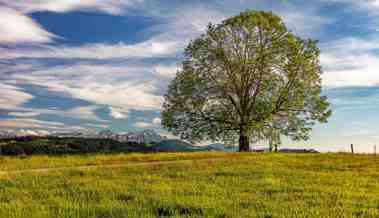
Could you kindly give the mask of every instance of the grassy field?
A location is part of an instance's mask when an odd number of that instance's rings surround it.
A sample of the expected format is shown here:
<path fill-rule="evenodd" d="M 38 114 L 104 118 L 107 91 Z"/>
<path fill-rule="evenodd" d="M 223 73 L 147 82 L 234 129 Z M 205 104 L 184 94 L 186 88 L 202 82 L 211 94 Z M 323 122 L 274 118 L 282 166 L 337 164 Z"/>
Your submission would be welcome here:
<path fill-rule="evenodd" d="M 4 157 L 0 159 L 0 218 L 87 218 L 134 217 L 138 218 L 159 217 L 242 217 L 260 217 L 264 218 L 277 217 L 293 218 L 298 217 L 379 217 L 379 157 L 364 155 L 330 154 L 248 154 L 226 153 L 162 153 L 158 154 L 130 154 L 108 155 L 60 156 Z M 90 168 L 67 168 L 42 172 L 28 171 L 30 169 L 103 165 L 126 164 L 122 166 Z M 152 164 L 136 165 L 141 162 L 149 162 Z"/>

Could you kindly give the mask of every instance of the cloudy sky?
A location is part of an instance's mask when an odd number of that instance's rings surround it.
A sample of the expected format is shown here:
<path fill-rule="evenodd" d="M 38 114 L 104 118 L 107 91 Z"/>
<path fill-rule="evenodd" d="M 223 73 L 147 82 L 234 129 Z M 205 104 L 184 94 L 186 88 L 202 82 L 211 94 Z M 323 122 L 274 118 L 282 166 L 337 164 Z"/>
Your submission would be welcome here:
<path fill-rule="evenodd" d="M 290 30 L 303 37 L 317 39 L 322 50 L 321 60 L 324 71 L 323 77 L 324 93 L 329 97 L 334 113 L 328 124 L 317 126 L 310 141 L 297 143 L 286 141 L 286 146 L 313 146 L 322 150 L 345 150 L 350 143 L 357 144 L 360 151 L 371 151 L 373 146 L 379 143 L 379 47 L 379 0 L 308 0 L 306 4 L 301 0 L 193 0 L 189 1 L 171 0 L 0 0 L 0 128 L 45 129 L 56 131 L 79 131 L 109 129 L 120 132 L 148 128 L 152 128 L 160 131 L 160 112 L 164 92 L 169 81 L 174 77 L 183 49 L 189 41 L 204 32 L 207 22 L 216 23 L 245 9 L 271 10 L 281 15 Z"/>

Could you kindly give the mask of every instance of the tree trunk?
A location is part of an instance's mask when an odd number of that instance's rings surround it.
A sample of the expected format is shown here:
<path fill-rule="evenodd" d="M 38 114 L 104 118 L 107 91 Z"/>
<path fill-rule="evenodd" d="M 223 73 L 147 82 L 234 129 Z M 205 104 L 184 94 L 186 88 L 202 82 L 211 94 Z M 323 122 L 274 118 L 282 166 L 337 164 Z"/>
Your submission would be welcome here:
<path fill-rule="evenodd" d="M 250 138 L 248 132 L 249 131 L 246 131 L 242 126 L 240 130 L 239 143 L 239 152 L 249 152 L 250 150 Z"/>
<path fill-rule="evenodd" d="M 272 140 L 269 140 L 269 152 L 272 152 L 274 147 L 273 142 L 272 144 Z"/>

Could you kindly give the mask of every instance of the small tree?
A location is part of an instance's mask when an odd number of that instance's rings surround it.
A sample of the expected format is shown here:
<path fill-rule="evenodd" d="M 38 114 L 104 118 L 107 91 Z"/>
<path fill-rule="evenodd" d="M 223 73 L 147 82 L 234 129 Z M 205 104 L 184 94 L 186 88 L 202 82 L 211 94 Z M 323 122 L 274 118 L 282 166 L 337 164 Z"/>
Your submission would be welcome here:
<path fill-rule="evenodd" d="M 304 40 L 296 36 L 288 30 L 280 18 L 271 12 L 257 11 L 245 11 L 239 15 L 228 19 L 217 25 L 209 24 L 206 34 L 191 42 L 186 49 L 182 69 L 178 72 L 176 77 L 170 84 L 165 98 L 164 109 L 162 113 L 162 123 L 165 128 L 184 139 L 194 142 L 204 140 L 222 141 L 230 143 L 239 142 L 239 151 L 249 151 L 251 142 L 275 137 L 280 140 L 280 135 L 288 136 L 295 140 L 307 139 L 313 125 L 317 122 L 326 122 L 331 113 L 326 97 L 321 95 L 321 76 L 322 71 L 319 62 L 319 56 L 320 52 L 314 40 Z"/>

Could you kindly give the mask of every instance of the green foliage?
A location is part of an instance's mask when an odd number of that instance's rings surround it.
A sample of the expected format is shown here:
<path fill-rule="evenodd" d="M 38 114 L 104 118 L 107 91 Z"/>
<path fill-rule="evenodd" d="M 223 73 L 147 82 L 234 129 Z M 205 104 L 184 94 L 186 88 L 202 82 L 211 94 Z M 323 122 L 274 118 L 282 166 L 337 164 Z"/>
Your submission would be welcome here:
<path fill-rule="evenodd" d="M 25 172 L 16 174 L 0 175 L 0 217 L 5 218 L 127 218 L 155 218 L 159 217 L 176 218 L 215 218 L 219 217 L 230 218 L 354 218 L 379 218 L 379 184 L 377 180 L 379 173 L 378 157 L 366 155 L 320 154 L 233 154 L 227 158 L 212 161 L 200 160 L 166 164 L 92 169 L 73 169 L 59 170 L 41 173 Z M 190 157 L 220 155 L 220 153 L 190 153 L 188 154 L 172 154 L 138 155 L 141 160 L 152 159 L 161 160 Z M 87 156 L 68 156 L 59 158 L 69 163 L 88 158 Z M 105 158 L 97 159 L 98 163 L 118 160 L 120 155 L 109 155 Z M 13 158 L 15 166 L 28 167 L 25 163 L 28 159 Z M 41 157 L 40 167 L 44 167 L 46 162 L 53 162 L 48 158 Z M 8 163 L 0 162 L 0 168 L 13 167 Z M 49 157 L 56 161 L 58 157 Z"/>
<path fill-rule="evenodd" d="M 317 122 L 326 122 L 331 113 L 326 97 L 321 95 L 321 67 L 319 63 L 319 51 L 316 41 L 302 39 L 296 36 L 287 29 L 280 18 L 271 12 L 257 11 L 245 11 L 239 15 L 228 19 L 217 25 L 210 24 L 206 33 L 199 38 L 191 42 L 186 49 L 182 69 L 178 72 L 176 77 L 170 84 L 165 98 L 164 109 L 162 113 L 162 123 L 165 128 L 184 139 L 192 141 L 210 140 L 231 143 L 235 143 L 239 137 L 241 143 L 245 146 L 252 140 L 270 139 L 276 141 L 280 141 L 280 135 L 286 135 L 295 140 L 307 140 L 313 125 Z"/>

